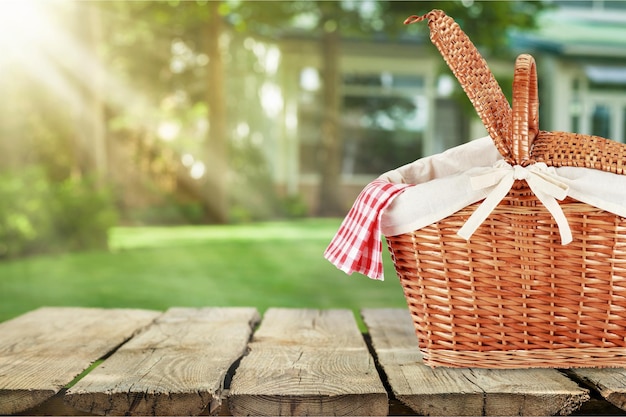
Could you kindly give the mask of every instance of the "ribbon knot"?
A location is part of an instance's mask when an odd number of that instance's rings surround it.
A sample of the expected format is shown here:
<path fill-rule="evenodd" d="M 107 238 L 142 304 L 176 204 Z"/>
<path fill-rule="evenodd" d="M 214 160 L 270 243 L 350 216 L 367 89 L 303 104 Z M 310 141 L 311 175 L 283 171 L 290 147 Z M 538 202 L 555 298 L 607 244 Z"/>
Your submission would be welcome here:
<path fill-rule="evenodd" d="M 557 200 L 562 200 L 567 196 L 569 188 L 557 174 L 553 167 L 549 167 L 544 163 L 536 163 L 526 167 L 518 165 L 512 166 L 501 159 L 492 167 L 485 168 L 484 172 L 470 178 L 471 187 L 476 190 L 491 188 L 488 195 L 481 205 L 475 210 L 457 234 L 468 240 L 472 235 L 507 194 L 516 180 L 525 180 L 532 191 L 552 215 L 558 226 L 562 244 L 566 245 L 572 241 L 572 236 L 569 224 Z"/>
<path fill-rule="evenodd" d="M 515 165 L 513 168 L 514 168 L 514 179 L 519 180 L 525 180 L 528 178 L 529 174 L 529 170 L 519 165 Z"/>

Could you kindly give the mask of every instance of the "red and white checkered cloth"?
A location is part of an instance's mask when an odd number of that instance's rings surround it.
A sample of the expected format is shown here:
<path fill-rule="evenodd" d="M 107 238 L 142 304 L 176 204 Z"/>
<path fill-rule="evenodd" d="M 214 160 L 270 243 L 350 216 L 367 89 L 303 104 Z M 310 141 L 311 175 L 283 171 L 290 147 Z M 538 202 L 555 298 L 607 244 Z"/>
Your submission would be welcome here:
<path fill-rule="evenodd" d="M 363 189 L 345 218 L 336 234 L 324 253 L 324 257 L 341 270 L 348 274 L 355 272 L 361 273 L 373 279 L 383 280 L 382 249 L 380 222 L 382 211 L 392 202 L 393 198 L 412 184 L 396 184 L 379 178 L 371 182 Z"/>

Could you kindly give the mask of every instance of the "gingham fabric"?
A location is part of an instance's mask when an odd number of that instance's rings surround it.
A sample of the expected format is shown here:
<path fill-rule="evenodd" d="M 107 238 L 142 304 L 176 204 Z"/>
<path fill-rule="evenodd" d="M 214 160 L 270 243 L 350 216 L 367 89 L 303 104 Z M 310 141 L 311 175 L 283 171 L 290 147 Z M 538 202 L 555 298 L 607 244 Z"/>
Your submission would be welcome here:
<path fill-rule="evenodd" d="M 358 272 L 373 279 L 384 280 L 382 261 L 382 246 L 380 224 L 381 212 L 390 204 L 394 197 L 412 185 L 408 184 L 395 184 L 383 179 L 376 179 L 367 185 L 360 194 L 342 223 L 338 231 L 324 253 L 324 257 L 341 270 L 348 274 Z"/>

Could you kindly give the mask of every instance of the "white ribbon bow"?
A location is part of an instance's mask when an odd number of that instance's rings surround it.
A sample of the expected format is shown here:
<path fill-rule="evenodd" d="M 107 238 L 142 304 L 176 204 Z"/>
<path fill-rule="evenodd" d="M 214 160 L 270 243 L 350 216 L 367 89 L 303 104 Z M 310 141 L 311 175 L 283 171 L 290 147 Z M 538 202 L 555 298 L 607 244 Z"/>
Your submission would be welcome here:
<path fill-rule="evenodd" d="M 552 215 L 558 225 L 562 246 L 572 242 L 572 236 L 569 224 L 559 204 L 555 199 L 562 200 L 568 195 L 569 186 L 563 183 L 553 167 L 549 167 L 544 163 L 537 163 L 524 167 L 517 165 L 513 166 L 501 160 L 482 174 L 470 178 L 472 187 L 476 190 L 488 188 L 493 188 L 481 205 L 477 208 L 457 234 L 468 240 L 476 230 L 507 194 L 511 188 L 515 180 L 525 180 L 532 191 Z"/>

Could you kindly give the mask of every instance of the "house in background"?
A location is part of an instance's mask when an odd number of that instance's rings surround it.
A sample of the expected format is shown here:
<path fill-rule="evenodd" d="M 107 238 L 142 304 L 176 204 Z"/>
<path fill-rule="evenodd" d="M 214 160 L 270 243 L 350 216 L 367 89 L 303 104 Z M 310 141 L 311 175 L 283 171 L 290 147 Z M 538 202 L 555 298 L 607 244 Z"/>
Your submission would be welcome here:
<path fill-rule="evenodd" d="M 347 209 L 364 186 L 378 175 L 427 155 L 437 153 L 466 141 L 470 134 L 469 119 L 464 115 L 462 107 L 452 95 L 455 81 L 452 77 L 440 75 L 443 60 L 431 43 L 422 36 L 393 42 L 388 40 L 370 41 L 343 39 L 341 45 L 340 67 L 342 72 L 340 91 L 342 107 L 340 124 L 343 137 L 342 184 L 344 203 Z M 280 45 L 284 110 L 283 115 L 284 133 L 275 144 L 277 148 L 274 168 L 276 183 L 288 194 L 297 194 L 304 197 L 312 213 L 316 212 L 318 189 L 320 181 L 318 155 L 322 136 L 322 66 L 319 42 L 313 39 L 293 37 L 282 39 Z"/>
<path fill-rule="evenodd" d="M 428 154 L 435 153 L 457 143 L 465 134 L 459 106 L 452 100 L 438 97 L 437 82 L 439 59 L 422 44 L 354 41 L 342 40 L 340 68 L 342 72 L 340 125 L 343 138 L 343 147 L 341 177 L 346 207 L 350 205 L 363 186 L 382 173 Z M 290 164 L 277 172 L 279 181 L 288 193 L 297 193 L 305 198 L 312 211 L 316 210 L 319 181 L 319 153 L 322 136 L 321 128 L 323 116 L 321 66 L 318 43 L 312 40 L 290 39 L 282 43 L 284 77 L 289 83 L 284 90 L 286 135 L 282 138 L 284 149 L 281 159 Z"/>
<path fill-rule="evenodd" d="M 537 62 L 540 102 L 540 127 L 544 130 L 556 130 L 598 135 L 626 143 L 626 1 L 599 1 L 558 1 L 554 9 L 546 11 L 539 19 L 537 31 L 511 34 L 513 49 L 533 54 Z"/>
<path fill-rule="evenodd" d="M 367 182 L 388 170 L 485 135 L 486 131 L 466 99 L 458 100 L 463 95 L 456 80 L 446 73 L 444 60 L 425 36 L 411 38 L 371 40 L 342 39 L 340 62 L 342 84 L 339 91 L 342 107 L 340 122 L 344 145 L 342 152 L 341 184 L 346 211 Z M 540 129 L 559 130 L 593 134 L 624 142 L 626 138 L 626 1 L 597 1 L 557 1 L 538 18 L 538 28 L 531 31 L 511 33 L 511 57 L 486 57 L 490 67 L 506 93 L 512 80 L 515 54 L 532 53 L 537 62 L 540 100 Z M 286 195 L 299 195 L 306 201 L 311 213 L 317 212 L 320 180 L 318 154 L 322 133 L 322 54 L 319 41 L 301 34 L 290 34 L 273 41 L 280 52 L 280 64 L 273 81 L 279 87 L 267 96 L 271 104 L 271 94 L 279 95 L 273 118 L 272 135 L 266 135 L 264 146 L 277 188 Z"/>

